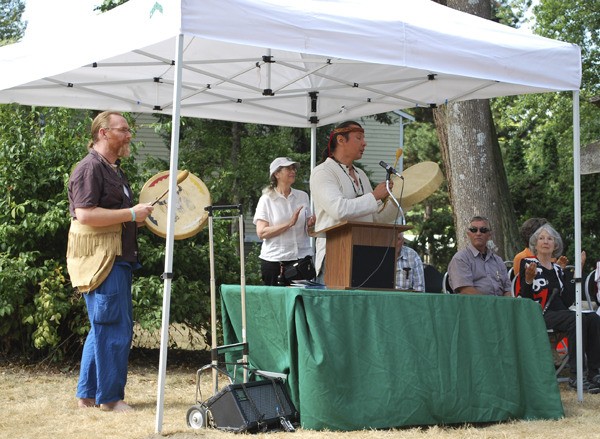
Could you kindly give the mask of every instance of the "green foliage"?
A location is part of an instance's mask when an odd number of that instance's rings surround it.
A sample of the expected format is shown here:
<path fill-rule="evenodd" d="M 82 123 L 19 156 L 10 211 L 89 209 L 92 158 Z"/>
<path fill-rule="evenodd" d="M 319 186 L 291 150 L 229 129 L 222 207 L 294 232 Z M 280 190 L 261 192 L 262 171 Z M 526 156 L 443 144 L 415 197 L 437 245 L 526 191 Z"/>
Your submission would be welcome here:
<path fill-rule="evenodd" d="M 35 348 L 40 349 L 57 346 L 61 340 L 61 336 L 59 333 L 61 322 L 68 314 L 71 308 L 73 297 L 72 290 L 69 286 L 68 280 L 65 277 L 64 268 L 54 261 L 45 261 L 45 278 L 39 283 L 40 287 L 34 297 L 34 304 L 33 311 L 31 315 L 24 316 L 24 323 L 34 326 L 36 328 L 32 335 L 33 344 Z"/>
<path fill-rule="evenodd" d="M 23 309 L 32 298 L 33 294 L 31 286 L 35 284 L 38 279 L 39 272 L 35 270 L 30 270 L 30 265 L 36 261 L 39 255 L 35 253 L 28 253 L 24 252 L 15 257 L 5 253 L 0 253 L 0 336 L 3 340 L 5 345 L 9 344 L 14 340 L 20 340 L 22 335 L 19 330 L 23 317 Z"/>
<path fill-rule="evenodd" d="M 592 95 L 598 95 L 600 88 L 600 65 L 597 61 L 600 57 L 600 4 L 596 1 L 566 0 L 545 0 L 536 5 L 533 9 L 536 18 L 535 33 L 551 38 L 576 44 L 582 49 L 582 64 L 583 88 Z"/>
<path fill-rule="evenodd" d="M 492 1 L 492 8 L 491 15 L 493 20 L 508 26 L 515 27 L 519 27 L 525 20 L 525 11 L 531 7 L 532 0 L 502 0 L 498 1 Z"/>
<path fill-rule="evenodd" d="M 54 258 L 61 242 L 65 245 L 59 231 L 64 231 L 69 221 L 65 185 L 71 168 L 76 161 L 86 153 L 82 137 L 83 121 L 80 117 L 73 117 L 73 111 L 61 109 L 43 112 L 38 109 L 15 106 L 6 106 L 0 113 L 0 181 L 5 189 L 0 200 L 0 250 L 15 254 L 24 251 L 39 251 L 43 258 Z"/>
<path fill-rule="evenodd" d="M 22 37 L 27 23 L 21 21 L 21 17 L 25 9 L 25 5 L 22 0 L 0 0 L 0 46 L 15 43 Z"/>
<path fill-rule="evenodd" d="M 5 342 L 4 349 L 17 349 L 28 356 L 33 354 L 32 348 L 44 350 L 58 345 L 71 328 L 82 320 L 69 314 L 73 309 L 85 313 L 73 299 L 70 286 L 64 277 L 65 269 L 66 236 L 69 222 L 66 184 L 72 165 L 86 153 L 84 137 L 86 113 L 62 109 L 44 109 L 10 105 L 0 106 L 0 183 L 5 189 L 0 200 L 0 265 L 0 331 Z"/>

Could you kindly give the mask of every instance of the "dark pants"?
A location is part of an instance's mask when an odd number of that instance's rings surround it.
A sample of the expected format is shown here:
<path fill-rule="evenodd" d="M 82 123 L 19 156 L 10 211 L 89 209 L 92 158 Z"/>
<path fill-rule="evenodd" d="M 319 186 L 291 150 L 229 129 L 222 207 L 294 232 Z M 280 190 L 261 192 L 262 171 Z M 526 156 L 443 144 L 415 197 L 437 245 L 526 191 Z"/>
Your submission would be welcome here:
<path fill-rule="evenodd" d="M 598 374 L 600 367 L 600 317 L 595 313 L 582 313 L 582 334 L 583 354 L 584 362 L 587 358 L 587 365 L 589 373 L 593 375 Z M 576 370 L 577 347 L 576 342 L 576 313 L 569 310 L 553 311 L 549 310 L 545 313 L 544 318 L 547 328 L 566 333 L 568 338 L 569 360 L 569 365 L 573 374 Z"/>

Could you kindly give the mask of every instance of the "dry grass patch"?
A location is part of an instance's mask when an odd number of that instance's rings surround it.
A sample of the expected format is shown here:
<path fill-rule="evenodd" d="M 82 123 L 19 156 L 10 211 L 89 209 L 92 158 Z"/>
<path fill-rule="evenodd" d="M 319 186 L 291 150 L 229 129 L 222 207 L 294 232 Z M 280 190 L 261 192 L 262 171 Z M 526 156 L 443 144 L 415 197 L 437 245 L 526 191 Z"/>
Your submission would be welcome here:
<path fill-rule="evenodd" d="M 0 421 L 0 438 L 55 439 L 111 439 L 157 439 L 165 436 L 174 439 L 224 438 L 240 438 L 237 434 L 222 432 L 214 429 L 192 430 L 186 425 L 185 416 L 195 399 L 196 370 L 205 363 L 198 359 L 198 364 L 176 364 L 170 360 L 165 385 L 165 398 L 162 434 L 155 434 L 157 387 L 157 362 L 155 356 L 141 356 L 131 365 L 125 400 L 134 407 L 136 411 L 129 413 L 117 413 L 103 412 L 98 409 L 77 409 L 74 393 L 77 381 L 77 367 L 72 367 L 61 371 L 9 365 L 0 368 L 0 401 L 3 411 Z M 441 427 L 436 426 L 430 427 L 372 431 L 338 432 L 299 430 L 295 433 L 278 432 L 255 434 L 254 437 L 274 439 L 291 438 L 300 439 L 345 438 L 349 439 L 450 438 L 537 438 L 544 439 L 573 437 L 600 438 L 600 395 L 585 395 L 583 403 L 577 403 L 576 393 L 561 383 L 561 394 L 566 415 L 564 419 L 557 421 L 517 421 L 481 426 Z M 203 400 L 212 395 L 209 374 L 203 382 L 204 391 Z"/>

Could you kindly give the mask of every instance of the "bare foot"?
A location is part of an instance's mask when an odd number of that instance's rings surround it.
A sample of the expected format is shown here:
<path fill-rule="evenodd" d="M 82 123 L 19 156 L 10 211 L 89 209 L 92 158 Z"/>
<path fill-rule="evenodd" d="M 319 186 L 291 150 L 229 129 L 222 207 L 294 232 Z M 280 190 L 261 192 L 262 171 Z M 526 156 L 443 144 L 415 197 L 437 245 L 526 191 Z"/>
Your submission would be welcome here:
<path fill-rule="evenodd" d="M 78 401 L 78 407 L 81 408 L 92 408 L 96 406 L 95 403 L 95 399 L 91 398 L 80 398 Z"/>
<path fill-rule="evenodd" d="M 123 401 L 122 400 L 114 402 L 103 404 L 100 405 L 101 410 L 107 411 L 122 412 L 126 412 L 133 411 L 134 409 Z"/>

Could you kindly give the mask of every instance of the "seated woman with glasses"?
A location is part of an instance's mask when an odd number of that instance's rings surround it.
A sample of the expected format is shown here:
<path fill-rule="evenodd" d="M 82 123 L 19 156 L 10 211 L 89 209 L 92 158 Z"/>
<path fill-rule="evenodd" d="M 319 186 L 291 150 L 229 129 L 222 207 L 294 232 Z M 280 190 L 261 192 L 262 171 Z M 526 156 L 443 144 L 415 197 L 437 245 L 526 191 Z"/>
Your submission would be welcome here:
<path fill-rule="evenodd" d="M 453 257 L 448 267 L 449 284 L 453 291 L 462 294 L 483 294 L 501 296 L 512 296 L 511 284 L 504 261 L 494 253 L 494 245 L 491 239 L 491 231 L 489 220 L 481 216 L 475 216 L 471 220 L 466 233 L 470 241 L 466 248 L 457 252 Z"/>
<path fill-rule="evenodd" d="M 547 328 L 566 333 L 568 338 L 569 354 L 569 364 L 571 372 L 569 383 L 571 387 L 576 388 L 576 313 L 570 310 L 570 299 L 563 300 L 564 284 L 564 272 L 560 265 L 552 260 L 562 253 L 563 246 L 561 237 L 553 227 L 547 223 L 538 228 L 529 239 L 529 247 L 534 256 L 525 258 L 521 262 L 519 279 L 521 296 L 531 299 L 540 303 L 545 322 Z M 593 393 L 600 393 L 600 317 L 593 313 L 582 313 L 583 354 L 587 361 L 588 370 L 587 377 L 584 381 L 584 390 Z M 585 262 L 585 252 L 581 252 L 582 266 Z"/>

